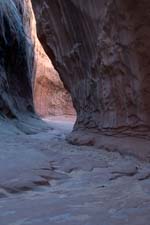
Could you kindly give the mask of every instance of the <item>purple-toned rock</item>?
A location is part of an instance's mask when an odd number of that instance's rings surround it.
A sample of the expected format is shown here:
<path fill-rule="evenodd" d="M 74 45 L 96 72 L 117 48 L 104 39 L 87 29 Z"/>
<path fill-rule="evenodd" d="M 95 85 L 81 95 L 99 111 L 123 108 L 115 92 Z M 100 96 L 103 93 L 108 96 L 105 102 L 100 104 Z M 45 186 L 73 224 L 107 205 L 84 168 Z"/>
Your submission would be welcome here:
<path fill-rule="evenodd" d="M 8 0 L 0 1 L 0 63 L 0 112 L 1 116 L 5 116 L 10 118 L 14 118 L 19 117 L 19 114 L 22 113 L 33 112 L 33 108 L 32 89 L 31 80 L 33 72 L 33 47 L 30 36 L 27 38 L 25 29 L 24 18 L 26 12 L 24 11 L 25 7 L 25 1 L 15 0 L 16 1 Z"/>
<path fill-rule="evenodd" d="M 85 1 L 81 0 L 70 0 L 66 1 L 62 0 L 32 0 L 33 6 L 37 21 L 37 29 L 39 38 L 45 50 L 59 73 L 64 84 L 67 89 L 71 94 L 74 106 L 77 112 L 77 117 L 76 128 L 92 128 L 104 131 L 121 131 L 125 129 L 132 130 L 150 126 L 150 94 L 149 90 L 150 84 L 150 80 L 149 76 L 150 70 L 150 42 L 149 44 L 150 32 L 149 24 L 150 22 L 150 3 L 148 0 L 140 1 L 106 0 L 89 0 Z"/>

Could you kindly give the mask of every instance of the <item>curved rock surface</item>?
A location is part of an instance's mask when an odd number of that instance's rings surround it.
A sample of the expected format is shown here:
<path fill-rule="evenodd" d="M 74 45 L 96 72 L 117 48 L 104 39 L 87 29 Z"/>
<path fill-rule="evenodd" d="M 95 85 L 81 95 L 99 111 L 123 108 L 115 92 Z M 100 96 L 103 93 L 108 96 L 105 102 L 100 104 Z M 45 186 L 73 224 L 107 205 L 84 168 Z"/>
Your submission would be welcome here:
<path fill-rule="evenodd" d="M 149 129 L 150 121 L 150 91 L 149 93 L 150 81 L 149 77 L 150 69 L 149 63 L 150 57 L 150 46 L 149 41 L 150 31 L 149 27 L 150 19 L 150 3 L 148 0 L 140 1 L 106 0 L 70 0 L 66 1 L 62 0 L 32 0 L 34 10 L 36 14 L 38 35 L 43 46 L 58 71 L 65 86 L 71 94 L 74 106 L 77 112 L 77 117 L 76 128 L 91 128 L 98 129 L 102 131 L 131 130 L 137 130 L 143 128 Z"/>
<path fill-rule="evenodd" d="M 19 115 L 32 111 L 33 113 L 33 96 L 34 98 L 34 107 L 38 115 L 45 116 L 51 115 L 74 114 L 71 97 L 65 89 L 61 81 L 57 72 L 48 58 L 41 45 L 37 37 L 36 30 L 36 23 L 30 0 L 8 0 L 0 2 L 0 22 L 1 20 L 0 29 L 1 27 L 0 41 L 0 111 L 2 115 L 11 118 L 19 118 Z M 33 88 L 33 94 L 31 93 Z"/>
<path fill-rule="evenodd" d="M 24 19 L 29 11 L 24 11 L 26 2 L 17 0 L 14 1 L 10 0 L 6 0 L 4 1 L 0 1 L 0 55 L 0 115 L 5 116 L 10 118 L 19 117 L 20 112 L 33 112 L 32 88 L 31 81 L 33 69 L 33 59 L 34 61 L 33 52 L 33 47 L 30 34 L 27 38 L 26 33 L 26 29 L 25 31 L 26 22 Z"/>
<path fill-rule="evenodd" d="M 43 117 L 53 115 L 55 116 L 60 115 L 75 115 L 75 111 L 73 108 L 71 96 L 65 88 L 60 78 L 58 73 L 53 66 L 51 61 L 46 54 L 41 44 L 38 39 L 36 29 L 36 23 L 30 0 L 26 0 L 27 4 L 26 4 L 28 8 L 24 11 L 29 11 L 30 16 L 29 19 L 28 26 L 26 26 L 28 31 L 27 34 L 31 32 L 31 36 L 35 47 L 34 51 L 35 57 L 34 65 L 35 71 L 33 82 L 33 88 L 34 104 L 35 110 L 37 114 Z M 27 16 L 25 16 L 26 20 Z"/>

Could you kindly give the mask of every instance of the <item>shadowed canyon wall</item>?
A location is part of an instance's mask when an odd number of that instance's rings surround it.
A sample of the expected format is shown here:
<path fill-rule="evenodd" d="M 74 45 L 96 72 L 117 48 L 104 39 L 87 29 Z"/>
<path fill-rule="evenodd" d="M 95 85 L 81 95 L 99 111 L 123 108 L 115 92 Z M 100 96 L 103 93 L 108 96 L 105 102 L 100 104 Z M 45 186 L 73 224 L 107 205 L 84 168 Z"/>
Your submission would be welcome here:
<path fill-rule="evenodd" d="M 39 38 L 45 50 L 59 73 L 64 84 L 67 89 L 71 94 L 74 106 L 77 112 L 77 117 L 76 128 L 94 128 L 104 131 L 123 129 L 140 129 L 143 127 L 148 128 L 150 124 L 150 75 L 149 77 L 150 69 L 150 44 L 149 40 L 150 36 L 150 2 L 146 0 L 141 1 L 139 0 L 132 1 L 116 0 L 39 0 L 32 0 L 37 22 L 37 29 Z"/>
<path fill-rule="evenodd" d="M 31 81 L 33 69 L 33 63 L 34 57 L 33 50 L 33 46 L 29 37 L 27 39 L 24 24 L 24 1 L 19 1 L 5 0 L 0 2 L 0 115 L 5 117 L 13 118 L 18 117 L 21 112 L 33 112 L 32 88 Z"/>

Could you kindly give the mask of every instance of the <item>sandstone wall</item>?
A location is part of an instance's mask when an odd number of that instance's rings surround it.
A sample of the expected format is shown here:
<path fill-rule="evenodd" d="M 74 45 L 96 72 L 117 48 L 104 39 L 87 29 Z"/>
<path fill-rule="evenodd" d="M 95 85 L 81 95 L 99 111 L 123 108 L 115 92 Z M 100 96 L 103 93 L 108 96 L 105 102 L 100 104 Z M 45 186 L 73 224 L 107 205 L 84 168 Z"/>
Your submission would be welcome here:
<path fill-rule="evenodd" d="M 35 64 L 36 70 L 34 84 L 34 104 L 36 113 L 42 117 L 49 116 L 54 115 L 52 116 L 65 115 L 74 115 L 75 113 L 74 109 L 73 108 L 71 96 L 65 88 L 60 78 L 58 73 L 55 69 L 50 60 L 44 51 L 43 48 L 38 40 L 39 39 L 36 39 L 35 50 L 36 66 Z"/>
<path fill-rule="evenodd" d="M 65 89 L 61 81 L 57 72 L 54 68 L 50 60 L 44 51 L 37 37 L 36 30 L 36 23 L 30 0 L 6 0 L 0 2 L 0 31 L 1 29 L 0 38 L 0 115 L 12 118 L 19 117 L 19 113 L 26 113 L 32 111 L 33 113 L 33 104 L 37 114 L 42 116 L 55 115 L 70 114 L 74 113 L 71 97 Z M 34 103 L 32 102 L 34 97 Z"/>
<path fill-rule="evenodd" d="M 33 112 L 33 108 L 32 89 L 31 81 L 34 56 L 33 58 L 33 46 L 30 38 L 27 38 L 24 25 L 24 1 L 18 1 L 6 0 L 4 1 L 0 1 L 0 115 L 6 117 L 12 118 L 19 117 L 19 113 Z"/>
<path fill-rule="evenodd" d="M 52 61 L 55 67 L 58 71 L 65 86 L 71 94 L 78 116 L 76 124 L 76 128 L 92 128 L 104 131 L 135 129 L 149 128 L 150 122 L 150 93 L 149 89 L 150 85 L 150 66 L 149 62 L 150 58 L 149 43 L 150 30 L 149 26 L 150 22 L 150 2 L 147 0 L 123 1 L 125 0 L 66 0 L 32 0 L 34 10 L 36 14 L 38 35 L 46 52 Z"/>
<path fill-rule="evenodd" d="M 35 111 L 38 115 L 43 117 L 52 115 L 56 116 L 57 115 L 71 115 L 75 114 L 75 112 L 73 108 L 71 96 L 65 88 L 60 78 L 58 73 L 55 69 L 51 62 L 51 61 L 46 54 L 43 48 L 38 39 L 36 29 L 36 23 L 34 14 L 32 9 L 32 5 L 30 0 L 23 0 L 25 1 L 24 8 L 24 24 L 26 32 L 28 39 L 31 39 L 33 44 L 34 44 L 34 75 L 32 78 L 33 93 L 34 105 Z M 30 47 L 28 50 L 31 51 Z"/>

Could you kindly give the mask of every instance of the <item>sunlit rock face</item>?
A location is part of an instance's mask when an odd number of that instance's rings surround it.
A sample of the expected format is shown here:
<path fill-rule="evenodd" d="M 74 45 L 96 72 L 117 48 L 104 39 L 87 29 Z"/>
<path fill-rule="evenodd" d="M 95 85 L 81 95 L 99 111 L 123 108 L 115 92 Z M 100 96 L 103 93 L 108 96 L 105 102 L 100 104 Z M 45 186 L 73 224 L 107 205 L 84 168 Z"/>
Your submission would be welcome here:
<path fill-rule="evenodd" d="M 44 48 L 58 71 L 65 86 L 71 94 L 78 116 L 76 124 L 76 128 L 93 128 L 110 131 L 127 128 L 128 129 L 136 129 L 141 127 L 150 125 L 150 75 L 150 44 L 149 40 L 150 36 L 150 4 L 149 0 L 140 1 L 140 0 L 133 1 L 115 0 L 54 0 L 32 0 L 34 10 L 36 14 L 38 35 Z"/>
<path fill-rule="evenodd" d="M 35 50 L 36 66 L 36 70 L 34 84 L 34 104 L 36 113 L 41 116 L 44 117 L 54 115 L 52 116 L 69 115 L 74 115 L 75 113 L 74 109 L 73 108 L 71 97 L 67 90 L 65 89 L 63 84 L 60 78 L 58 73 L 55 69 L 50 60 L 44 51 L 43 48 L 38 40 L 39 39 L 36 39 Z"/>
<path fill-rule="evenodd" d="M 30 38 L 27 38 L 24 23 L 24 12 L 25 2 L 17 0 L 4 0 L 0 2 L 0 115 L 5 116 L 11 118 L 18 117 L 21 112 L 33 112 L 32 89 L 31 81 L 33 70 L 33 46 Z"/>
<path fill-rule="evenodd" d="M 67 90 L 65 89 L 63 84 L 60 78 L 58 73 L 55 69 L 45 52 L 37 37 L 36 28 L 36 23 L 34 14 L 32 8 L 31 1 L 29 0 L 25 0 L 24 9 L 24 25 L 28 39 L 32 39 L 31 40 L 34 45 L 34 75 L 32 80 L 33 88 L 33 95 L 35 112 L 39 115 L 43 117 L 49 116 L 52 115 L 74 115 L 75 113 L 74 109 L 73 108 L 71 97 Z M 29 52 L 32 49 L 28 49 Z"/>
<path fill-rule="evenodd" d="M 0 2 L 0 31 L 1 29 L 0 38 L 0 109 L 1 116 L 12 117 L 19 117 L 19 113 L 33 112 L 33 96 L 34 98 L 34 105 L 36 113 L 42 116 L 55 115 L 70 114 L 74 113 L 71 97 L 65 89 L 62 82 L 61 82 L 58 74 L 43 49 L 37 37 L 36 30 L 36 23 L 30 0 L 4 0 Z"/>

